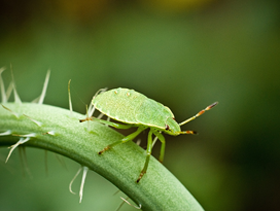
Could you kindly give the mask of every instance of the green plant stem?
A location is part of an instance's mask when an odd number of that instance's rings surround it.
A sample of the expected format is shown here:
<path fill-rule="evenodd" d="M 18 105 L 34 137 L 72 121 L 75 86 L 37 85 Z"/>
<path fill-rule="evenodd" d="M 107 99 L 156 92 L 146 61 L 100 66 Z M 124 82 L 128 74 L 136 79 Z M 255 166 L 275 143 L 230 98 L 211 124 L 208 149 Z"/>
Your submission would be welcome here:
<path fill-rule="evenodd" d="M 10 130 L 13 135 L 0 136 L 0 146 L 9 146 L 15 144 L 19 139 L 17 135 L 36 134 L 23 146 L 30 146 L 52 151 L 70 158 L 85 166 L 101 175 L 110 181 L 128 196 L 137 204 L 142 204 L 142 210 L 188 211 L 187 210 L 199 211 L 204 209 L 200 205 L 182 184 L 162 165 L 155 158 L 151 157 L 147 173 L 143 177 L 139 184 L 135 182 L 144 164 L 146 152 L 140 147 L 132 142 L 122 144 L 99 155 L 98 152 L 108 145 L 116 141 L 120 140 L 123 136 L 114 130 L 99 123 L 93 121 L 80 123 L 78 119 L 84 119 L 85 116 L 75 112 L 71 115 L 69 110 L 47 105 L 43 105 L 27 103 L 3 103 L 10 111 L 0 106 L 0 133 Z M 32 119 L 41 122 L 43 125 L 37 125 Z M 12 113 L 16 113 L 18 117 Z"/>

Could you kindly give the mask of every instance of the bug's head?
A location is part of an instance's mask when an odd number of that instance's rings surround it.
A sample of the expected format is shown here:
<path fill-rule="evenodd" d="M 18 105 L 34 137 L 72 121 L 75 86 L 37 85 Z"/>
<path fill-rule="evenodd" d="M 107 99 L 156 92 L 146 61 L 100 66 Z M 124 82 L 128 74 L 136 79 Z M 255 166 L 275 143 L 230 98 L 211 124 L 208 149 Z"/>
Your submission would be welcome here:
<path fill-rule="evenodd" d="M 166 127 L 164 131 L 163 132 L 167 133 L 167 134 L 175 136 L 180 134 L 181 130 L 179 125 L 173 117 L 169 117 L 166 122 Z"/>

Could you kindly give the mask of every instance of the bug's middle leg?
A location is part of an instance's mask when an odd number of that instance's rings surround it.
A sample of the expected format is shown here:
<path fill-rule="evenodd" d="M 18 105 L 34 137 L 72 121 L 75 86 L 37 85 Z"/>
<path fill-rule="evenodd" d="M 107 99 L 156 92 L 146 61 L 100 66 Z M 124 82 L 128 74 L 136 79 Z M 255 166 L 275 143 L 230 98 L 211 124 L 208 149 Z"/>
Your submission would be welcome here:
<path fill-rule="evenodd" d="M 147 128 L 145 127 L 138 127 L 137 131 L 136 131 L 133 133 L 129 135 L 118 141 L 111 144 L 110 144 L 103 149 L 104 150 L 99 151 L 98 155 L 99 154 L 101 154 L 111 148 L 112 148 L 117 145 L 120 144 L 124 143 L 128 141 L 132 140 L 144 130 Z"/>
<path fill-rule="evenodd" d="M 150 130 L 148 134 L 148 139 L 147 148 L 146 152 L 147 152 L 145 163 L 143 168 L 136 182 L 139 183 L 139 182 L 146 172 L 148 167 L 149 162 L 151 153 L 152 151 L 152 136 L 153 132 L 150 128 Z"/>

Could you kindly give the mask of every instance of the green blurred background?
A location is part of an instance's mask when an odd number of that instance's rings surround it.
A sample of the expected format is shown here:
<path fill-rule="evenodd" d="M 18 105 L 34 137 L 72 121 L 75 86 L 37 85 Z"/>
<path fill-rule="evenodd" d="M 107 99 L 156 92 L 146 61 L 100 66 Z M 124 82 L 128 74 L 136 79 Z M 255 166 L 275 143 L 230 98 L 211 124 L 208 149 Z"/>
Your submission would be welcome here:
<path fill-rule="evenodd" d="M 280 160 L 279 121 L 278 107 L 280 103 L 280 4 L 278 0 L 234 0 L 140 0 L 136 1 L 120 0 L 78 0 L 38 1 L 0 0 L 0 67 L 5 66 L 9 69 L 11 63 L 20 97 L 24 101 L 31 101 L 40 94 L 46 71 L 51 68 L 51 77 L 45 103 L 61 107 L 68 108 L 68 99 L 67 90 L 68 80 L 72 78 L 71 87 L 74 110 L 85 113 L 85 106 L 99 88 L 127 87 L 132 88 L 170 107 L 179 123 L 215 101 L 219 101 L 219 105 L 195 121 L 182 128 L 199 131 L 199 136 L 182 135 L 177 137 L 167 136 L 167 147 L 164 165 L 189 189 L 206 210 L 244 211 L 249 210 L 280 210 L 279 202 L 280 198 Z M 0 148 L 0 210 L 115 210 L 121 202 L 120 198 L 121 194 L 114 195 L 117 188 L 93 172 L 89 173 L 86 183 L 83 202 L 79 204 L 77 195 L 71 195 L 68 190 L 69 183 L 80 166 L 65 157 L 62 165 L 53 153 L 48 154 L 48 172 L 45 171 L 45 151 L 37 149 L 27 148 L 27 159 L 30 172 L 23 170 L 19 153 L 15 151 L 8 164 L 3 164 L 9 149 Z M 7 70 L 3 75 L 7 85 L 11 75 Z M 78 193 L 79 179 L 74 184 L 73 188 Z M 122 211 L 135 209 L 125 204 Z M 158 158 L 158 145 L 152 153 Z"/>

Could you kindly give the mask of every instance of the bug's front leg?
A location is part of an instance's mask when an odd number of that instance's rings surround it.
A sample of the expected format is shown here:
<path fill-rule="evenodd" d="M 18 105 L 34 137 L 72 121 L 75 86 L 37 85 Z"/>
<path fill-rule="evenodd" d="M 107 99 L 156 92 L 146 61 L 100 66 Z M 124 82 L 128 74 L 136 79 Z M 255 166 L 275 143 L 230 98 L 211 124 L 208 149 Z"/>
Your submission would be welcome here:
<path fill-rule="evenodd" d="M 146 172 L 148 167 L 148 162 L 149 164 L 150 157 L 152 150 L 152 136 L 153 132 L 151 128 L 148 134 L 148 139 L 147 148 L 146 153 L 147 151 L 146 160 L 144 166 L 136 182 L 139 183 L 139 182 Z"/>

